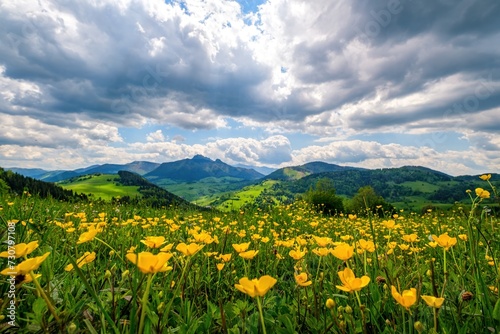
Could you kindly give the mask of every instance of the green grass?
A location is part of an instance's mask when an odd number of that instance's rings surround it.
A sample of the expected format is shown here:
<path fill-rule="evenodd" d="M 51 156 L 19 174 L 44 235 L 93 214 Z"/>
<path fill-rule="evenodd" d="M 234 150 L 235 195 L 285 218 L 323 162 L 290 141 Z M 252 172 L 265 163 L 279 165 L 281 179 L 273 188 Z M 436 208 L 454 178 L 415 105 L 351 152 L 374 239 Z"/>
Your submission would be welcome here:
<path fill-rule="evenodd" d="M 176 182 L 169 179 L 163 179 L 156 183 L 154 179 L 150 179 L 159 186 L 178 196 L 179 196 L 191 202 L 198 202 L 201 198 L 216 197 L 228 191 L 235 190 L 242 187 L 245 183 L 241 181 L 241 179 L 229 177 L 218 178 L 210 177 L 194 182 Z"/>
<path fill-rule="evenodd" d="M 411 188 L 412 190 L 419 191 L 425 193 L 432 193 L 440 188 L 438 185 L 433 184 L 423 181 L 408 181 L 400 184 L 400 186 L 405 186 Z"/>
<path fill-rule="evenodd" d="M 247 186 L 238 191 L 225 193 L 224 196 L 220 196 L 221 194 L 213 196 L 206 196 L 199 199 L 194 202 L 201 206 L 211 206 L 216 202 L 215 208 L 224 211 L 238 210 L 241 207 L 246 204 L 252 203 L 262 192 L 278 182 L 274 180 L 267 180 L 263 182 L 255 185 Z M 218 201 L 219 198 L 223 198 L 223 200 Z"/>
<path fill-rule="evenodd" d="M 101 174 L 99 175 L 88 175 L 80 177 L 73 181 L 63 181 L 58 184 L 64 188 L 72 190 L 77 193 L 92 194 L 92 197 L 96 199 L 100 198 L 104 200 L 109 200 L 113 197 L 131 196 L 130 197 L 140 196 L 137 186 L 124 186 L 117 183 L 118 176 L 111 174 Z"/>

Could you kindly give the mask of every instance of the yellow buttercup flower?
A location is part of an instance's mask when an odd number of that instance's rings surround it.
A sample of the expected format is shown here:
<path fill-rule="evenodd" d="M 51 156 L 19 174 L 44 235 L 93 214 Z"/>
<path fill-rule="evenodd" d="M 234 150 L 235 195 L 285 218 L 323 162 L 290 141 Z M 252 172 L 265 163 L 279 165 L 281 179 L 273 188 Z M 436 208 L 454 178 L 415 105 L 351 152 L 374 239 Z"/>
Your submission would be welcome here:
<path fill-rule="evenodd" d="M 79 244 L 87 242 L 93 240 L 95 237 L 101 230 L 96 228 L 95 227 L 94 225 L 90 225 L 87 232 L 82 233 L 80 236 L 78 242 L 77 240 L 77 244 Z"/>
<path fill-rule="evenodd" d="M 165 242 L 165 237 L 163 236 L 148 236 L 144 239 L 146 240 L 141 240 L 141 243 L 145 244 L 147 247 L 152 248 L 160 248 Z"/>
<path fill-rule="evenodd" d="M 187 256 L 189 256 L 193 255 L 203 248 L 205 246 L 194 243 L 190 243 L 192 244 L 186 245 L 185 243 L 181 243 L 177 245 L 176 250 L 182 253 Z"/>
<path fill-rule="evenodd" d="M 416 302 L 417 298 L 417 292 L 415 288 L 411 288 L 410 290 L 404 290 L 401 295 L 394 286 L 391 286 L 391 293 L 393 297 L 397 302 L 408 310 Z"/>
<path fill-rule="evenodd" d="M 303 251 L 299 249 L 293 249 L 295 250 L 290 250 L 289 254 L 293 259 L 297 261 L 303 258 L 307 252 L 308 251 Z"/>
<path fill-rule="evenodd" d="M 172 250 L 174 244 L 172 243 L 170 244 L 169 244 L 165 246 L 160 249 L 161 252 L 167 252 L 171 251 L 171 248 Z"/>
<path fill-rule="evenodd" d="M 313 236 L 314 239 L 319 247 L 325 247 L 330 244 L 331 244 L 332 240 L 331 238 L 327 237 L 323 237 Z"/>
<path fill-rule="evenodd" d="M 439 309 L 442 305 L 445 299 L 441 297 L 437 297 L 425 295 L 422 295 L 421 298 L 425 301 L 428 306 Z"/>
<path fill-rule="evenodd" d="M 10 249 L 11 250 L 0 253 L 0 257 L 2 257 L 6 258 L 10 256 L 14 256 L 16 258 L 25 257 L 38 247 L 38 241 L 33 241 L 29 243 L 19 243 L 10 248 Z"/>
<path fill-rule="evenodd" d="M 246 277 L 244 277 L 239 280 L 239 284 L 235 284 L 235 288 L 253 298 L 257 296 L 262 297 L 276 284 L 277 280 L 269 275 L 265 275 L 258 279 L 253 279 L 251 280 Z"/>
<path fill-rule="evenodd" d="M 259 252 L 258 250 L 251 250 L 244 252 L 240 252 L 239 255 L 240 256 L 245 259 L 250 260 L 254 258 Z"/>
<path fill-rule="evenodd" d="M 96 253 L 94 252 L 85 252 L 83 256 L 82 256 L 76 261 L 78 268 L 81 268 L 86 264 L 90 263 L 94 261 L 96 257 Z M 73 264 L 69 264 L 65 267 L 65 271 L 70 271 L 74 269 Z"/>
<path fill-rule="evenodd" d="M 293 275 L 295 276 L 295 280 L 298 285 L 304 287 L 306 287 L 312 284 L 312 281 L 310 281 L 306 280 L 308 279 L 307 273 L 304 272 L 298 275 Z"/>
<path fill-rule="evenodd" d="M 346 261 L 352 257 L 354 253 L 354 247 L 350 245 L 343 243 L 338 245 L 331 251 L 332 256 L 333 255 L 342 261 Z"/>
<path fill-rule="evenodd" d="M 356 278 L 353 271 L 349 268 L 346 268 L 342 271 L 338 272 L 339 277 L 343 285 L 341 286 L 337 285 L 336 287 L 342 291 L 351 292 L 358 291 L 362 289 L 363 287 L 367 286 L 371 279 L 367 276 L 363 276 L 359 278 Z"/>
<path fill-rule="evenodd" d="M 248 243 L 234 244 L 232 244 L 232 247 L 239 253 L 244 252 L 249 248 L 250 244 L 250 242 L 246 242 Z"/>
<path fill-rule="evenodd" d="M 362 249 L 363 250 L 370 252 L 374 252 L 375 250 L 375 245 L 373 241 L 368 241 L 364 239 L 360 239 L 358 242 L 358 247 Z"/>
<path fill-rule="evenodd" d="M 223 263 L 218 263 L 216 266 L 218 270 L 219 271 L 220 271 L 224 268 L 225 264 Z"/>
<path fill-rule="evenodd" d="M 486 198 L 490 198 L 490 192 L 481 188 L 476 188 L 475 191 L 476 195 L 481 198 L 486 199 Z"/>
<path fill-rule="evenodd" d="M 48 252 L 44 254 L 44 255 L 28 259 L 22 262 L 15 266 L 13 270 L 11 268 L 7 268 L 3 270 L 0 274 L 5 275 L 27 275 L 32 271 L 37 270 L 41 264 L 50 254 L 50 252 Z"/>
<path fill-rule="evenodd" d="M 416 242 L 419 240 L 417 234 L 413 233 L 414 234 L 404 235 L 403 234 L 402 238 L 404 241 L 409 243 Z"/>
<path fill-rule="evenodd" d="M 331 250 L 329 248 L 321 247 L 320 248 L 316 248 L 311 251 L 317 255 L 322 257 L 327 255 L 330 254 Z"/>
<path fill-rule="evenodd" d="M 161 252 L 155 255 L 149 252 L 142 252 L 137 254 L 131 253 L 126 254 L 126 258 L 137 266 L 142 273 L 146 274 L 164 272 L 172 269 L 172 267 L 168 266 L 167 262 L 173 255 L 169 253 L 165 253 Z"/>
<path fill-rule="evenodd" d="M 491 174 L 484 174 L 480 176 L 479 177 L 479 178 L 485 181 L 486 181 L 490 180 L 491 176 Z"/>
<path fill-rule="evenodd" d="M 230 261 L 232 257 L 232 254 L 230 253 L 228 254 L 222 254 L 218 256 L 215 257 L 220 260 L 221 260 L 226 263 Z"/>
<path fill-rule="evenodd" d="M 448 235 L 448 233 L 443 233 L 445 234 L 441 234 L 438 238 L 436 235 L 432 235 L 432 239 L 440 246 L 447 250 L 451 247 L 455 245 L 457 243 L 457 239 Z"/>

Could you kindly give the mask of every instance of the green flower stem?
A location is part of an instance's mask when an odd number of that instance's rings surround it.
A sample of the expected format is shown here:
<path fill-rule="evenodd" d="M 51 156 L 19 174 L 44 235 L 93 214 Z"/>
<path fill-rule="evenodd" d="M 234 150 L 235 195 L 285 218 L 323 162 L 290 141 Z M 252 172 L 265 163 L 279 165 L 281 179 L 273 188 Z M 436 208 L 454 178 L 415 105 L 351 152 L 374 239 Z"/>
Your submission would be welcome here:
<path fill-rule="evenodd" d="M 145 323 L 146 309 L 148 305 L 148 300 L 151 284 L 154 277 L 154 274 L 149 274 L 147 282 L 146 289 L 143 296 L 141 304 L 142 304 L 141 311 L 141 313 L 139 325 L 139 334 L 142 334 L 144 330 Z"/>
<path fill-rule="evenodd" d="M 60 319 L 57 314 L 55 308 L 50 300 L 43 290 L 33 272 L 34 271 L 30 271 L 29 273 L 32 279 L 32 280 L 36 287 L 36 289 L 40 295 L 44 300 L 49 310 L 57 322 L 60 322 Z"/>
<path fill-rule="evenodd" d="M 261 323 L 263 332 L 265 334 L 267 334 L 264 320 L 262 306 L 261 300 L 260 296 L 256 296 L 257 302 L 260 318 Z"/>
<path fill-rule="evenodd" d="M 94 237 L 94 239 L 100 242 L 109 248 L 113 251 L 114 251 L 115 255 L 117 255 L 122 261 L 122 262 L 126 263 L 125 262 L 121 255 L 110 245 L 101 239 L 97 237 Z"/>

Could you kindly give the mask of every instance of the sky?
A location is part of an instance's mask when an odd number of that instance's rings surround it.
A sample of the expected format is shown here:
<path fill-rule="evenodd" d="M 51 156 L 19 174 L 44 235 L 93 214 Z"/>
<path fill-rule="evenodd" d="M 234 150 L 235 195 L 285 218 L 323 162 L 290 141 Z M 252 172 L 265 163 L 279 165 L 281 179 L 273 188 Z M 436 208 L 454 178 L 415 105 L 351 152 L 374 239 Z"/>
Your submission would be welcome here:
<path fill-rule="evenodd" d="M 139 161 L 166 162 L 188 158 L 199 154 L 235 165 L 282 167 L 317 161 L 375 169 L 415 165 L 425 166 L 453 175 L 476 174 L 500 171 L 500 1 L 496 0 L 266 0 L 112 0 L 90 1 L 48 0 L 3 0 L 0 6 L 0 167 L 42 168 L 49 170 L 74 169 L 97 164 Z"/>

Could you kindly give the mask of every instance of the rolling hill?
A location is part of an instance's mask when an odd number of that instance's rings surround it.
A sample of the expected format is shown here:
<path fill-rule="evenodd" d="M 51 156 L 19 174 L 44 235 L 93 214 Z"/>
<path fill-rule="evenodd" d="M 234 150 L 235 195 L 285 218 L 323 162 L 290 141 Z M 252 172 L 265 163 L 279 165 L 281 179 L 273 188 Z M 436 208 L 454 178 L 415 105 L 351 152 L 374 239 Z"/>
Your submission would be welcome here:
<path fill-rule="evenodd" d="M 123 202 L 141 203 L 151 206 L 158 207 L 174 205 L 179 207 L 192 208 L 196 208 L 196 206 L 176 195 L 150 182 L 141 176 L 137 174 L 127 171 L 118 171 L 118 174 L 92 174 L 75 177 L 71 179 L 59 182 L 63 188 L 77 192 L 86 193 L 90 199 L 100 199 L 107 200 L 114 199 Z"/>
<path fill-rule="evenodd" d="M 269 180 L 279 180 L 283 181 L 290 180 L 296 180 L 300 179 L 309 175 L 326 172 L 336 172 L 348 170 L 360 170 L 360 168 L 339 166 L 339 165 L 317 161 L 308 163 L 298 166 L 293 166 L 281 168 L 267 175 L 264 179 Z"/>

